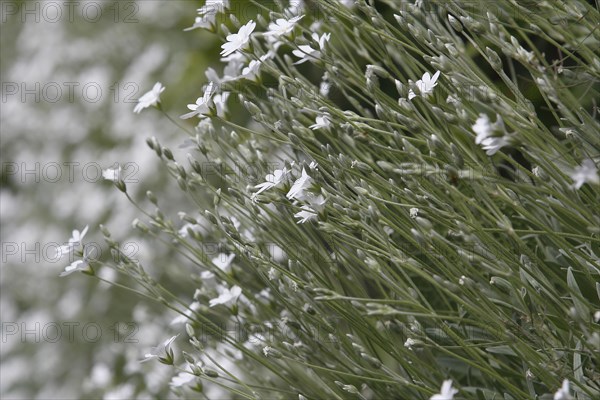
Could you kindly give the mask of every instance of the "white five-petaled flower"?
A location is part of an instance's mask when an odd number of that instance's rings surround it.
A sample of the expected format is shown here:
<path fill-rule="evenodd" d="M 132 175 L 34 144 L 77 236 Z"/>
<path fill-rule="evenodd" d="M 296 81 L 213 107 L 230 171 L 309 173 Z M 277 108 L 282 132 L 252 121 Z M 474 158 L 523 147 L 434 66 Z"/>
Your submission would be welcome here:
<path fill-rule="evenodd" d="M 213 103 L 212 97 L 214 93 L 214 83 L 211 81 L 205 89 L 203 96 L 198 98 L 195 104 L 188 104 L 187 106 L 192 112 L 183 115 L 179 118 L 187 119 L 197 115 L 202 118 L 208 114 Z"/>
<path fill-rule="evenodd" d="M 570 396 L 569 381 L 568 379 L 564 379 L 561 387 L 554 395 L 554 400 L 569 400 L 573 397 Z"/>
<path fill-rule="evenodd" d="M 297 16 L 290 19 L 289 20 L 282 18 L 277 19 L 276 21 L 269 24 L 269 31 L 265 33 L 265 35 L 278 37 L 286 35 L 290 33 L 293 29 L 296 23 L 304 17 L 304 15 L 300 15 L 302 16 Z"/>
<path fill-rule="evenodd" d="M 176 335 L 168 339 L 158 346 L 151 349 L 150 352 L 145 354 L 144 359 L 140 362 L 144 362 L 155 358 L 162 362 L 169 361 L 173 361 L 173 353 L 170 347 L 173 342 L 177 337 L 179 335 Z"/>
<path fill-rule="evenodd" d="M 157 82 L 150 91 L 146 93 L 139 98 L 138 103 L 134 108 L 134 113 L 140 113 L 142 110 L 151 106 L 156 106 L 160 101 L 160 95 L 165 89 L 160 82 Z"/>
<path fill-rule="evenodd" d="M 288 199 L 292 199 L 301 197 L 306 189 L 310 186 L 312 178 L 306 172 L 305 168 L 303 168 L 301 177 L 296 180 L 290 189 L 286 196 Z"/>
<path fill-rule="evenodd" d="M 313 33 L 312 36 L 313 40 L 319 44 L 319 49 L 314 49 L 309 45 L 300 45 L 297 50 L 293 50 L 293 55 L 302 59 L 298 61 L 294 64 L 300 64 L 310 60 L 317 60 L 321 58 L 323 49 L 325 48 L 325 43 L 329 41 L 331 36 L 331 33 L 326 33 L 319 37 L 318 33 Z"/>
<path fill-rule="evenodd" d="M 236 300 L 242 294 L 242 290 L 239 286 L 235 285 L 229 289 L 224 287 L 219 287 L 220 293 L 218 297 L 210 300 L 209 303 L 209 307 L 213 307 L 217 305 L 222 305 L 220 304 L 226 305 Z"/>
<path fill-rule="evenodd" d="M 104 179 L 114 182 L 118 182 L 120 179 L 122 170 L 119 164 L 116 168 L 109 168 L 105 170 L 102 171 L 102 175 Z"/>
<path fill-rule="evenodd" d="M 277 169 L 271 174 L 266 175 L 265 179 L 266 181 L 254 187 L 260 189 L 251 196 L 254 198 L 264 191 L 276 186 L 280 184 L 283 180 L 287 178 L 288 172 L 287 168 L 284 167 L 283 169 Z"/>
<path fill-rule="evenodd" d="M 600 178 L 598 174 L 598 170 L 594 162 L 590 159 L 585 159 L 581 165 L 577 167 L 571 172 L 570 176 L 574 182 L 572 186 L 573 188 L 578 189 L 585 183 L 589 183 L 600 184 Z"/>
<path fill-rule="evenodd" d="M 76 230 L 72 230 L 72 237 L 68 241 L 67 245 L 60 246 L 57 250 L 57 257 L 59 258 L 64 255 L 69 253 L 76 247 L 80 245 L 88 230 L 88 224 L 82 231 Z"/>
<path fill-rule="evenodd" d="M 329 128 L 331 125 L 331 121 L 329 115 L 330 114 L 325 113 L 325 114 L 317 116 L 315 121 L 316 123 L 308 127 L 311 128 L 309 129 L 315 130 L 323 128 Z"/>
<path fill-rule="evenodd" d="M 437 85 L 437 81 L 439 77 L 441 72 L 437 71 L 432 77 L 429 72 L 425 72 L 420 80 L 418 80 L 415 84 L 419 91 L 421 96 L 426 97 L 433 92 L 433 88 Z M 410 100 L 417 96 L 411 88 L 408 95 L 408 99 Z"/>
<path fill-rule="evenodd" d="M 409 213 L 411 218 L 416 218 L 418 217 L 419 209 L 417 208 L 410 208 Z"/>
<path fill-rule="evenodd" d="M 441 390 L 439 394 L 436 394 L 431 397 L 430 396 L 430 400 L 451 400 L 455 397 L 453 396 L 458 393 L 458 389 L 452 388 L 452 380 L 445 380 L 442 385 Z"/>
<path fill-rule="evenodd" d="M 90 263 L 91 255 L 91 251 L 89 247 L 84 248 L 83 258 L 80 260 L 76 260 L 69 265 L 65 269 L 59 276 L 62 277 L 69 275 L 74 272 L 79 271 L 83 271 L 88 270 Z"/>
<path fill-rule="evenodd" d="M 227 42 L 221 46 L 223 50 L 220 54 L 223 56 L 227 56 L 245 48 L 250 40 L 250 36 L 256 27 L 256 23 L 251 19 L 247 24 L 242 26 L 236 34 L 229 34 L 227 37 Z"/>

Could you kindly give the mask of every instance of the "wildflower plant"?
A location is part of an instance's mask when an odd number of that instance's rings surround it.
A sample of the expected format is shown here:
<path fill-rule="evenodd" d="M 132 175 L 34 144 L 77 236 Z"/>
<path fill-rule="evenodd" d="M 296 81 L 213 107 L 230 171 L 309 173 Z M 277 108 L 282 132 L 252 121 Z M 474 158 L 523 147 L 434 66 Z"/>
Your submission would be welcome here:
<path fill-rule="evenodd" d="M 148 141 L 190 204 L 174 218 L 162 211 L 159 189 L 144 203 L 135 202 L 117 180 L 115 184 L 142 212 L 133 226 L 180 254 L 161 272 L 161 281 L 147 273 L 143 265 L 124 256 L 109 266 L 134 279 L 142 293 L 182 315 L 188 342 L 171 348 L 175 336 L 163 344 L 163 362 L 173 366 L 172 390 L 186 398 L 221 389 L 231 398 L 489 399 L 560 398 L 594 399 L 600 397 L 600 332 L 597 315 L 600 308 L 600 128 L 597 105 L 600 58 L 598 51 L 600 12 L 591 2 L 438 2 L 313 0 L 222 2 L 209 22 L 197 19 L 192 27 L 211 30 L 222 39 L 222 65 L 206 70 L 206 88 L 178 125 L 188 153 L 181 157 L 160 143 L 160 131 Z M 156 97 L 140 99 L 138 110 L 157 103 L 160 86 L 154 86 Z M 107 241 L 114 251 L 120 251 L 108 234 Z"/>

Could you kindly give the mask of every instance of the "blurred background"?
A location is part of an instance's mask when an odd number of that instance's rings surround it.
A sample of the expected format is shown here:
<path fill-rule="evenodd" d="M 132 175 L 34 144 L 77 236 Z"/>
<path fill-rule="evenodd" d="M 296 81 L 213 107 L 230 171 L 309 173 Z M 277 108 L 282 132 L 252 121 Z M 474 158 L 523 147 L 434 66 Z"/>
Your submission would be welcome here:
<path fill-rule="evenodd" d="M 128 256 L 146 261 L 151 247 L 153 264 L 145 263 L 151 273 L 153 267 L 169 260 L 168 249 L 136 237 L 130 223 L 140 214 L 111 183 L 102 179 L 100 170 L 122 164 L 130 196 L 148 205 L 144 197 L 147 190 L 161 188 L 161 198 L 171 191 L 165 168 L 145 142 L 151 135 L 175 151 L 187 136 L 153 107 L 134 115 L 135 101 L 159 80 L 167 88 L 161 97 L 169 114 L 176 119 L 202 92 L 205 68 L 219 59 L 206 59 L 205 54 L 219 55 L 219 38 L 201 30 L 182 32 L 192 25 L 201 1 L 0 1 L 0 77 L 2 84 L 0 111 L 1 155 L 2 163 L 0 196 L 2 259 L 0 279 L 0 311 L 2 327 L 0 378 L 0 396 L 4 399 L 153 398 L 169 396 L 165 389 L 173 370 L 159 363 L 139 363 L 145 352 L 178 331 L 164 331 L 176 315 L 133 294 L 78 273 L 59 279 L 59 275 L 72 260 L 55 258 L 56 246 L 67 242 L 73 230 L 90 226 L 85 242 L 106 249 L 97 226 L 105 224 Z M 161 210 L 177 210 L 177 197 L 161 204 Z M 107 279 L 122 279 L 103 268 L 99 273 Z"/>

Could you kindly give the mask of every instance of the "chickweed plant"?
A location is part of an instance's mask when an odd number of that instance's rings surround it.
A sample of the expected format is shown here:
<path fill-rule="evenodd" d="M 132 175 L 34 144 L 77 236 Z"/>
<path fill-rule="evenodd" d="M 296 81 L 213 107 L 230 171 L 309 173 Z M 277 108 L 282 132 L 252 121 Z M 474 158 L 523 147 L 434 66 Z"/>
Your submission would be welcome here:
<path fill-rule="evenodd" d="M 130 201 L 141 211 L 133 226 L 179 254 L 156 278 L 139 262 L 121 254 L 110 264 L 91 259 L 78 239 L 72 240 L 85 259 L 68 268 L 99 278 L 99 268 L 113 268 L 133 279 L 126 287 L 181 314 L 165 331 L 165 342 L 154 350 L 140 349 L 140 358 L 173 367 L 172 392 L 186 398 L 284 399 L 600 399 L 600 125 L 598 118 L 600 15 L 597 1 L 434 1 L 370 0 L 240 1 L 214 0 L 202 5 L 186 36 L 205 29 L 220 37 L 222 62 L 205 71 L 206 85 L 185 110 L 171 110 L 160 102 L 161 83 L 141 99 L 135 112 L 155 107 L 180 128 L 185 157 L 160 144 L 160 131 L 146 141 L 171 174 L 190 207 L 175 213 L 161 207 L 161 187 L 148 193 L 148 201 Z M 115 169 L 104 174 L 128 197 L 127 187 Z M 119 246 L 106 227 L 101 227 L 108 246 L 118 253 Z"/>

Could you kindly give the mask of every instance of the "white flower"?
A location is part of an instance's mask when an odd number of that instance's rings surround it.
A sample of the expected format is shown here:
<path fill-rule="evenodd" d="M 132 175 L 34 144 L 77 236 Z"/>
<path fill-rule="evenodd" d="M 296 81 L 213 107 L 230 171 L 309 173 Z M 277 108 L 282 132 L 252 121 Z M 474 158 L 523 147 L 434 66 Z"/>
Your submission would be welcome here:
<path fill-rule="evenodd" d="M 282 169 L 278 169 L 273 172 L 273 174 L 268 174 L 265 178 L 266 182 L 259 184 L 254 187 L 260 189 L 251 196 L 254 198 L 264 191 L 276 186 L 280 184 L 287 176 L 288 171 L 285 167 Z"/>
<path fill-rule="evenodd" d="M 171 379 L 170 386 L 173 387 L 180 387 L 194 380 L 195 376 L 190 372 L 186 372 L 184 371 L 175 376 Z"/>
<path fill-rule="evenodd" d="M 227 42 L 221 46 L 223 50 L 220 54 L 223 56 L 227 56 L 240 50 L 245 48 L 249 41 L 251 33 L 255 30 L 256 24 L 254 21 L 250 20 L 246 25 L 242 26 L 236 34 L 231 34 L 227 36 Z"/>
<path fill-rule="evenodd" d="M 300 16 L 297 16 L 287 20 L 283 18 L 277 19 L 276 21 L 269 24 L 269 31 L 264 34 L 270 36 L 275 36 L 277 37 L 286 35 L 290 33 L 293 29 L 296 23 L 304 17 L 304 15 Z"/>
<path fill-rule="evenodd" d="M 213 307 L 221 304 L 226 305 L 231 302 L 236 300 L 242 294 L 242 290 L 239 286 L 235 285 L 229 289 L 220 287 L 220 295 L 216 298 L 209 300 L 209 307 Z"/>
<path fill-rule="evenodd" d="M 493 129 L 491 122 L 488 116 L 482 113 L 478 118 L 475 123 L 472 127 L 473 131 L 477 134 L 475 141 L 476 144 L 480 144 L 483 140 L 492 135 Z"/>
<path fill-rule="evenodd" d="M 554 400 L 569 400 L 573 397 L 570 396 L 569 389 L 569 383 L 568 379 L 564 379 L 561 387 L 554 395 Z"/>
<path fill-rule="evenodd" d="M 226 103 L 230 94 L 230 92 L 224 92 L 215 95 L 212 100 L 216 109 L 216 113 L 218 117 L 224 118 L 227 107 Z"/>
<path fill-rule="evenodd" d="M 67 245 L 60 246 L 57 250 L 56 256 L 59 258 L 66 254 L 70 253 L 74 248 L 80 245 L 88 230 L 88 225 L 86 225 L 84 229 L 80 232 L 79 230 L 72 230 L 72 237 L 68 241 Z"/>
<path fill-rule="evenodd" d="M 218 12 L 222 12 L 229 7 L 229 0 L 206 0 L 205 5 L 201 8 L 197 9 L 199 16 L 195 18 L 195 22 L 193 26 L 189 28 L 184 29 L 184 31 L 188 31 L 199 28 L 210 29 L 216 25 L 216 16 Z"/>
<path fill-rule="evenodd" d="M 214 93 L 214 83 L 211 81 L 205 89 L 203 96 L 198 98 L 195 104 L 188 104 L 187 106 L 192 112 L 183 115 L 179 118 L 186 119 L 196 116 L 202 117 L 208 114 L 212 105 L 213 105 L 212 97 Z"/>
<path fill-rule="evenodd" d="M 267 357 L 268 357 L 272 350 L 272 347 L 268 346 L 266 346 L 263 348 L 263 352 L 266 358 Z"/>
<path fill-rule="evenodd" d="M 177 337 L 179 335 L 176 335 L 164 341 L 161 345 L 152 348 L 150 352 L 145 354 L 142 362 L 144 362 L 155 358 L 161 361 L 166 361 L 171 360 L 172 362 L 173 357 L 173 353 L 170 347 L 172 343 Z"/>
<path fill-rule="evenodd" d="M 138 103 L 134 108 L 134 113 L 140 113 L 144 109 L 153 106 L 157 105 L 160 101 L 160 95 L 165 89 L 160 82 L 157 82 L 150 91 L 146 93 L 139 98 Z"/>
<path fill-rule="evenodd" d="M 298 57 L 302 59 L 298 61 L 294 64 L 300 64 L 310 60 L 317 60 L 321 58 L 323 49 L 325 48 L 325 43 L 329 41 L 331 36 L 331 33 L 326 33 L 319 37 L 317 33 L 313 33 L 312 36 L 313 40 L 319 44 L 319 50 L 314 49 L 309 45 L 302 45 L 298 46 L 298 50 L 293 50 L 292 54 Z"/>
<path fill-rule="evenodd" d="M 253 81 L 257 81 L 261 66 L 264 61 L 273 56 L 273 53 L 269 52 L 262 56 L 261 56 L 259 60 L 251 60 L 247 67 L 243 68 L 241 77 Z"/>
<path fill-rule="evenodd" d="M 598 174 L 598 170 L 594 162 L 590 159 L 587 159 L 582 162 L 581 166 L 576 167 L 571 173 L 570 176 L 574 182 L 572 186 L 573 188 L 578 189 L 585 183 L 589 183 L 600 184 L 600 178 Z"/>
<path fill-rule="evenodd" d="M 315 130 L 323 128 L 329 128 L 331 125 L 331 121 L 329 117 L 329 114 L 326 113 L 324 114 L 316 117 L 316 123 L 308 127 L 311 128 L 309 129 Z"/>
<path fill-rule="evenodd" d="M 120 178 L 121 174 L 121 170 L 122 170 L 120 166 L 115 167 L 117 168 L 109 168 L 105 170 L 102 171 L 102 175 L 104 179 L 109 180 L 113 182 L 118 182 Z"/>
<path fill-rule="evenodd" d="M 58 276 L 62 277 L 66 276 L 74 272 L 87 270 L 89 266 L 89 262 L 88 260 L 84 258 L 84 259 L 75 261 L 65 268 L 65 270 Z"/>
<path fill-rule="evenodd" d="M 509 144 L 509 140 L 507 136 L 503 136 L 501 137 L 489 137 L 482 140 L 481 144 L 483 149 L 486 150 L 486 154 L 491 156 L 495 154 L 499 149 Z"/>
<path fill-rule="evenodd" d="M 409 213 L 411 218 L 417 218 L 419 211 L 419 209 L 417 208 L 410 208 Z"/>
<path fill-rule="evenodd" d="M 421 96 L 426 97 L 433 92 L 433 88 L 437 85 L 438 76 L 439 77 L 441 72 L 437 71 L 432 77 L 428 71 L 424 73 L 421 80 L 418 80 L 415 84 L 418 88 L 420 92 Z M 408 99 L 410 100 L 417 96 L 412 89 L 409 92 Z"/>
<path fill-rule="evenodd" d="M 316 170 L 318 167 L 318 163 L 315 161 L 311 161 L 310 165 L 309 163 L 309 168 L 312 170 Z"/>
<path fill-rule="evenodd" d="M 411 338 L 409 338 L 405 341 L 404 346 L 410 350 L 412 350 L 412 347 L 417 344 L 417 341 Z"/>
<path fill-rule="evenodd" d="M 430 400 L 452 400 L 454 396 L 459 391 L 456 389 L 452 388 L 452 380 L 445 380 L 442 385 L 441 392 L 431 397 L 430 396 Z"/>
<path fill-rule="evenodd" d="M 295 214 L 294 213 L 294 217 L 299 219 L 298 224 L 302 223 L 306 223 L 308 221 L 315 220 L 317 217 L 317 213 L 311 208 L 307 206 L 303 206 L 301 211 Z"/>
<path fill-rule="evenodd" d="M 227 255 L 223 253 L 219 253 L 216 257 L 211 260 L 213 264 L 217 266 L 217 267 L 225 272 L 229 270 L 230 265 L 232 261 L 235 257 L 235 254 L 233 254 Z"/>
<path fill-rule="evenodd" d="M 312 178 L 306 172 L 305 168 L 303 168 L 301 177 L 296 180 L 288 192 L 286 197 L 289 199 L 297 198 L 303 195 L 303 192 L 310 186 Z"/>
<path fill-rule="evenodd" d="M 188 321 L 191 317 L 195 311 L 199 310 L 201 308 L 201 304 L 199 302 L 195 301 L 190 304 L 190 305 L 184 312 L 184 313 L 179 315 L 171 321 L 171 325 L 179 324 L 188 322 Z"/>
<path fill-rule="evenodd" d="M 69 265 L 65 269 L 59 276 L 62 277 L 69 275 L 74 272 L 79 271 L 85 271 L 89 269 L 90 261 L 92 257 L 92 252 L 94 248 L 85 247 L 83 251 L 83 258 L 80 260 L 76 260 Z"/>

